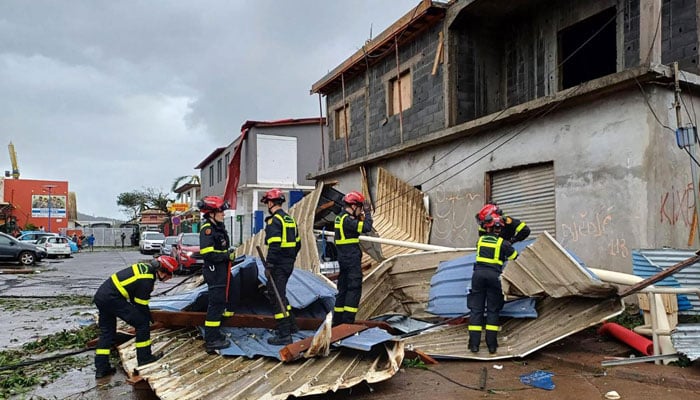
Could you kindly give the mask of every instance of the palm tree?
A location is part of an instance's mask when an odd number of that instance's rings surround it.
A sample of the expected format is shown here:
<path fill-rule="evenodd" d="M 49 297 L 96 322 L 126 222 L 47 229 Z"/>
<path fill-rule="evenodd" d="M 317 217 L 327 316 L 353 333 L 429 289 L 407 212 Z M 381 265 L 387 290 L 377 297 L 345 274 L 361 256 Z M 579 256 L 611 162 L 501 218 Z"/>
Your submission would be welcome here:
<path fill-rule="evenodd" d="M 185 175 L 187 176 L 182 176 L 178 177 L 174 180 L 172 185 L 171 188 L 171 192 L 175 192 L 176 189 L 181 186 L 181 182 L 182 182 L 187 179 L 190 181 L 186 183 L 196 184 L 200 184 L 200 181 L 199 176 L 195 175 L 189 176 Z"/>

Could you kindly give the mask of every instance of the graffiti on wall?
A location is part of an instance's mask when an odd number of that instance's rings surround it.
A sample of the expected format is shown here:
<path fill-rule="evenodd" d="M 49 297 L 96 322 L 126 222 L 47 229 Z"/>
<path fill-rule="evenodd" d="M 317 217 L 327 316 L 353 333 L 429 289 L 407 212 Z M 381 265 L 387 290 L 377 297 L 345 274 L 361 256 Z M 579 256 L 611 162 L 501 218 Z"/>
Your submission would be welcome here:
<path fill-rule="evenodd" d="M 467 243 L 469 232 L 476 231 L 477 227 L 475 223 L 473 213 L 468 210 L 479 209 L 483 203 L 482 195 L 478 193 L 463 191 L 459 191 L 455 192 L 446 190 L 445 186 L 441 185 L 435 189 L 435 194 L 433 204 L 433 217 L 432 236 L 435 241 L 459 247 L 472 247 L 474 244 Z M 471 203 L 479 203 L 475 206 Z"/>
<path fill-rule="evenodd" d="M 561 224 L 562 244 L 574 243 L 581 242 L 596 243 L 600 246 L 607 248 L 606 253 L 614 257 L 618 257 L 627 258 L 630 253 L 627 247 L 625 239 L 616 233 L 613 226 L 614 220 L 613 208 L 615 208 L 611 206 L 589 211 L 582 211 L 572 215 L 568 221 Z"/>
<path fill-rule="evenodd" d="M 694 212 L 694 207 L 693 184 L 689 183 L 684 187 L 676 188 L 672 186 L 670 191 L 665 192 L 661 196 L 661 200 L 659 213 L 661 225 L 667 223 L 672 226 L 682 223 L 687 227 L 691 225 Z"/>

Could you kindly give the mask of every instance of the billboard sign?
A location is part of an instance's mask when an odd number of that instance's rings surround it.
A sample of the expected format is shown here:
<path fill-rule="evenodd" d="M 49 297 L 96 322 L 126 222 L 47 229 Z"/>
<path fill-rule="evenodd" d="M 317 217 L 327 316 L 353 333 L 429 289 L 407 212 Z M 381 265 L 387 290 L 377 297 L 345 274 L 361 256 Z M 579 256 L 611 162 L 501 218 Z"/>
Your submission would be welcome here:
<path fill-rule="evenodd" d="M 32 195 L 32 201 L 31 205 L 32 213 L 32 217 L 49 217 L 49 206 L 50 208 L 50 214 L 51 218 L 66 218 L 66 195 L 53 195 L 49 197 L 48 195 Z"/>

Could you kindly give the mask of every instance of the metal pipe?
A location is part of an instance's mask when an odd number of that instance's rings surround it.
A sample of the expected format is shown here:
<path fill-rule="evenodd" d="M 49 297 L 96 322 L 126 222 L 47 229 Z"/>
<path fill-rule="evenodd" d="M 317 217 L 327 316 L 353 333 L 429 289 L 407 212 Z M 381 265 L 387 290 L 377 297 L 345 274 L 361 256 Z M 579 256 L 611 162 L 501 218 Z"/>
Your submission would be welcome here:
<path fill-rule="evenodd" d="M 429 251 L 475 251 L 477 248 L 457 248 L 433 245 L 428 244 L 405 241 L 384 238 L 361 235 L 358 238 L 363 241 L 383 244 Z M 314 234 L 323 234 L 327 236 L 335 236 L 335 232 L 329 231 L 314 230 Z"/>

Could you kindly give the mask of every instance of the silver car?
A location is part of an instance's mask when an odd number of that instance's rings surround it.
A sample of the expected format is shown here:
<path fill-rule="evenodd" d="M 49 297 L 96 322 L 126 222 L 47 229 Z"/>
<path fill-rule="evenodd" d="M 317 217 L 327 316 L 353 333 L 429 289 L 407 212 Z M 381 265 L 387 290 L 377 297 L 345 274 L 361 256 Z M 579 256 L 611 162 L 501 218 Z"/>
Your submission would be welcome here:
<path fill-rule="evenodd" d="M 176 243 L 177 243 L 178 237 L 176 236 L 167 236 L 164 240 L 164 241 L 160 249 L 160 253 L 161 255 L 165 255 L 172 256 L 172 245 Z"/>

